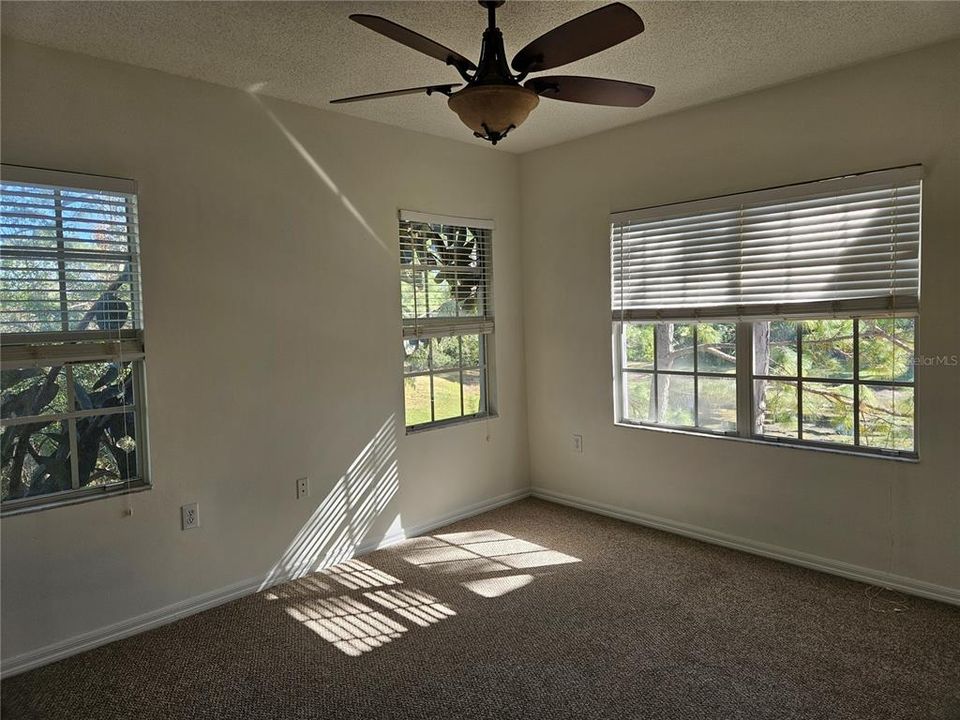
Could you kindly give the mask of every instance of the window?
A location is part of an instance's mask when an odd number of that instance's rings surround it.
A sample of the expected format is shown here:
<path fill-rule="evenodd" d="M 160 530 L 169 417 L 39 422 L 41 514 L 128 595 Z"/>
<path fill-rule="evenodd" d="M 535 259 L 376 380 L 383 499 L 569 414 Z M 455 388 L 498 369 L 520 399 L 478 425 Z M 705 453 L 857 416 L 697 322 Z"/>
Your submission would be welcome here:
<path fill-rule="evenodd" d="M 409 431 L 491 414 L 489 354 L 494 328 L 491 268 L 491 248 L 492 222 L 400 211 L 400 268 L 403 326 L 405 423 Z"/>
<path fill-rule="evenodd" d="M 720 432 L 736 431 L 737 408 L 736 385 L 736 323 L 629 323 L 622 324 L 623 337 L 620 343 L 623 349 L 622 376 L 624 418 L 632 422 L 651 423 L 676 427 L 698 427 Z"/>
<path fill-rule="evenodd" d="M 789 443 L 812 444 L 886 454 L 915 456 L 914 351 L 919 302 L 921 168 L 909 167 L 617 214 L 611 218 L 611 263 L 616 421 L 624 424 L 657 425 Z"/>
<path fill-rule="evenodd" d="M 0 339 L 3 345 L 2 384 L 2 507 L 4 513 L 90 498 L 146 486 L 146 439 L 143 420 L 144 382 L 136 188 L 132 181 L 3 165 L 0 186 Z"/>
<path fill-rule="evenodd" d="M 754 433 L 762 436 L 910 452 L 914 450 L 914 354 L 915 318 L 825 319 L 798 321 L 767 321 L 754 323 Z"/>

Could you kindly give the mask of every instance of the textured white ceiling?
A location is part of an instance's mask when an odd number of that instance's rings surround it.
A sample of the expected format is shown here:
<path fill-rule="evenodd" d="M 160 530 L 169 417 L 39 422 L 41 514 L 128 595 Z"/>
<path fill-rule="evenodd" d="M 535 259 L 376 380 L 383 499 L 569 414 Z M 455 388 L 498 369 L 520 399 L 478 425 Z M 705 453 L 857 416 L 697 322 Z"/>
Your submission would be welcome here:
<path fill-rule="evenodd" d="M 486 12 L 473 1 L 420 2 L 20 2 L 5 0 L 0 7 L 3 33 L 25 40 L 239 88 L 258 86 L 263 94 L 450 138 L 478 143 L 438 96 L 410 96 L 331 107 L 327 102 L 336 97 L 458 80 L 455 70 L 347 20 L 352 12 L 376 13 L 424 34 L 476 60 Z M 522 127 L 497 147 L 506 151 L 524 152 L 676 110 L 869 59 L 960 36 L 960 2 L 630 2 L 646 23 L 645 33 L 608 51 L 549 72 L 614 78 L 656 85 L 658 93 L 640 109 L 600 108 L 545 99 Z M 510 2 L 501 8 L 497 16 L 510 56 L 538 35 L 605 2 Z"/>

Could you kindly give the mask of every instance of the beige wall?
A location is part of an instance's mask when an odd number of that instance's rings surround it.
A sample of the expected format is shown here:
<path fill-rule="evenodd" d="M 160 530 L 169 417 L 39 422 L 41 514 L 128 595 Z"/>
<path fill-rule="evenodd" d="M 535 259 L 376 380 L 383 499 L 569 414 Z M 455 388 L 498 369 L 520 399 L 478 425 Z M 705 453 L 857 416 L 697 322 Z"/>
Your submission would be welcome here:
<path fill-rule="evenodd" d="M 2 159 L 10 163 L 127 177 L 139 181 L 153 489 L 148 492 L 4 519 L 2 523 L 2 621 L 5 658 L 245 580 L 285 569 L 297 534 L 313 560 L 429 521 L 528 485 L 520 304 L 518 159 L 506 154 L 277 101 L 260 102 L 243 92 L 3 39 Z M 397 224 L 397 208 L 495 219 L 496 364 L 500 418 L 406 437 L 403 433 Z M 179 506 L 199 501 L 202 528 L 181 532 Z M 295 500 L 295 479 L 307 474 L 313 483 L 309 500 Z M 373 453 L 340 479 L 386 422 Z M 268 114 L 269 109 L 312 159 L 305 158 Z M 390 468 L 395 461 L 400 472 L 395 493 Z"/>
<path fill-rule="evenodd" d="M 533 486 L 720 533 L 960 590 L 960 439 L 957 416 L 960 405 L 960 367 L 924 367 L 918 370 L 920 463 L 914 464 L 619 427 L 612 422 L 608 212 L 919 162 L 926 166 L 923 207 L 922 292 L 919 350 L 923 355 L 960 355 L 960 209 L 960 43 L 952 42 L 678 113 L 529 154 L 521 157 L 526 364 L 531 470 Z M 583 455 L 572 452 L 571 433 L 583 433 Z"/>

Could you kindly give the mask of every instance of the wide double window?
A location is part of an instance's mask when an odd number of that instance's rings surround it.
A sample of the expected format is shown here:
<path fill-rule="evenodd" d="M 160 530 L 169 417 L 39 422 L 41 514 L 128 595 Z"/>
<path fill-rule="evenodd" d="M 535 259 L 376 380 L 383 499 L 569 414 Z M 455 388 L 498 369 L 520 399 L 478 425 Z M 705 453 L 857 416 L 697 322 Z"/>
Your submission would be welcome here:
<path fill-rule="evenodd" d="M 655 425 L 793 443 L 810 444 L 889 454 L 915 455 L 914 351 L 919 303 L 921 168 L 909 167 L 617 214 L 611 217 L 612 314 L 614 335 L 615 419 L 624 424 Z"/>
<path fill-rule="evenodd" d="M 2 437 L 2 509 L 6 512 L 95 497 L 146 485 L 142 322 L 136 188 L 132 181 L 3 165 L 0 193 L 0 338 L 2 345 Z"/>
<path fill-rule="evenodd" d="M 489 354 L 494 330 L 491 256 L 492 222 L 401 211 L 399 225 L 401 294 L 403 325 L 405 423 L 408 429 L 415 430 L 488 415 L 491 411 Z"/>

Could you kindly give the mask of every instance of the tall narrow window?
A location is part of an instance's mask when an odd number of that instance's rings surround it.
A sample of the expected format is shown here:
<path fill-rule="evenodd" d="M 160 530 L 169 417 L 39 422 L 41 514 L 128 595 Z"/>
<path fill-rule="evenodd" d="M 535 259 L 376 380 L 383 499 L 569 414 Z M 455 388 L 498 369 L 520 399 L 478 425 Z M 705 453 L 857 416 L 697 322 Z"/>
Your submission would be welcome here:
<path fill-rule="evenodd" d="M 401 211 L 399 224 L 401 294 L 403 325 L 405 423 L 409 430 L 414 430 L 489 415 L 491 411 L 489 355 L 494 328 L 491 256 L 492 222 Z"/>
<path fill-rule="evenodd" d="M 3 345 L 2 370 L 2 505 L 4 513 L 83 499 L 146 485 L 142 322 L 136 188 L 132 181 L 3 165 L 0 186 L 0 341 Z"/>
<path fill-rule="evenodd" d="M 919 264 L 922 170 L 916 166 L 620 213 L 611 217 L 611 275 L 617 422 L 669 426 L 776 441 L 830 446 L 890 454 L 915 455 L 914 346 L 919 305 Z"/>

